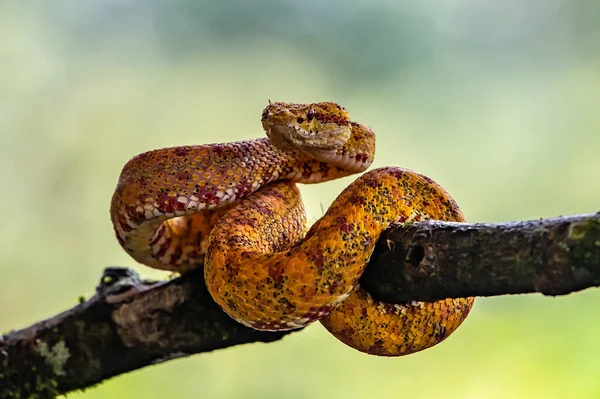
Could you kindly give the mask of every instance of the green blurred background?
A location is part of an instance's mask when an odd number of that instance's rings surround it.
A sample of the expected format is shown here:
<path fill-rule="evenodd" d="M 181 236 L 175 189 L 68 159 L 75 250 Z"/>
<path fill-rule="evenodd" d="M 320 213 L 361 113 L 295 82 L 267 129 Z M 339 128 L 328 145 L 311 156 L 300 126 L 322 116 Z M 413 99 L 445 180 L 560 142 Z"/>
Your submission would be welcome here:
<path fill-rule="evenodd" d="M 324 1 L 157 1 L 96 0 L 0 1 L 0 205 L 5 212 L 0 228 L 0 331 L 21 328 L 74 305 L 79 295 L 91 295 L 105 265 L 132 265 L 147 277 L 164 276 L 134 263 L 116 243 L 108 216 L 109 201 L 121 167 L 132 155 L 158 147 L 263 137 L 259 119 L 267 100 L 303 102 L 333 100 L 347 107 L 354 119 L 370 124 L 378 134 L 377 166 L 402 165 L 428 175 L 449 189 L 470 221 L 485 222 L 540 218 L 600 210 L 600 4 L 596 1 L 395 1 L 342 0 Z M 389 359 L 366 356 L 342 345 L 317 324 L 275 343 L 240 346 L 156 365 L 111 380 L 72 398 L 356 398 L 600 398 L 600 320 L 597 316 L 600 291 L 590 290 L 556 299 L 533 295 L 479 299 L 470 317 L 452 337 L 435 348 L 404 358 Z M 313 221 L 352 178 L 302 189 Z"/>

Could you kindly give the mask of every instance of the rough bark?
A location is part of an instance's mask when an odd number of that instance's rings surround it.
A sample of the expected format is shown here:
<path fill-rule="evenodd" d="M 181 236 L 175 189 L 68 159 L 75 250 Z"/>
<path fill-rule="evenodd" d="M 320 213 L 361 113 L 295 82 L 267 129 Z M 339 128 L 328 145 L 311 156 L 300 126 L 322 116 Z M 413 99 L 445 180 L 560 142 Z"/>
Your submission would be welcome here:
<path fill-rule="evenodd" d="M 487 296 L 538 292 L 547 295 L 562 295 L 600 284 L 600 213 L 593 214 L 496 224 L 477 224 L 432 222 L 418 223 L 390 230 L 380 237 L 368 267 L 360 280 L 362 284 L 376 299 L 396 303 L 414 300 L 432 301 L 450 297 Z"/>
<path fill-rule="evenodd" d="M 204 284 L 202 272 L 196 271 L 166 282 L 142 281 L 135 272 L 125 268 L 107 268 L 94 296 L 69 310 L 19 331 L 12 332 L 0 338 L 0 398 L 52 398 L 59 394 L 88 387 L 116 375 L 175 358 L 249 342 L 271 342 L 279 339 L 287 333 L 260 332 L 243 326 L 226 315 L 211 298 Z"/>
<path fill-rule="evenodd" d="M 238 324 L 225 315 L 211 299 L 204 285 L 202 272 L 196 271 L 166 282 L 153 282 L 140 279 L 138 275 L 126 268 L 107 268 L 93 297 L 58 315 L 21 330 L 0 337 L 0 398 L 36 397 L 45 398 L 91 386 L 110 377 L 149 365 L 175 358 L 249 342 L 270 342 L 282 338 L 286 333 L 258 332 Z M 425 222 L 391 229 L 380 238 L 361 283 L 376 299 L 397 303 L 415 300 L 434 300 L 449 297 L 482 296 L 537 292 L 548 295 L 560 295 L 600 285 L 600 213 L 524 222 L 493 224 L 468 224 Z"/>

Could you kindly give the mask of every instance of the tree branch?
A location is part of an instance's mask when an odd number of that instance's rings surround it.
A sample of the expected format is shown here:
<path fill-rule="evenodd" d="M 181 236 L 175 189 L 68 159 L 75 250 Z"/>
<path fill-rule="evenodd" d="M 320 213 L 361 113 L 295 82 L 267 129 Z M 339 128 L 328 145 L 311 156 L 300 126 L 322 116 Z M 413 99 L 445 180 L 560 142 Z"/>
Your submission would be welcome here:
<path fill-rule="evenodd" d="M 414 300 L 433 301 L 445 298 L 457 298 L 471 296 L 489 296 L 538 292 L 547 295 L 562 295 L 594 286 L 600 286 L 600 212 L 593 214 L 508 223 L 482 224 L 431 222 L 416 223 L 387 231 L 379 240 L 368 267 L 361 279 L 361 284 L 378 300 L 397 303 Z"/>
<path fill-rule="evenodd" d="M 205 287 L 201 270 L 166 282 L 143 281 L 133 272 L 124 268 L 107 268 L 94 296 L 65 312 L 21 330 L 0 337 L 0 397 L 49 397 L 90 386 L 113 376 L 166 360 L 249 342 L 270 342 L 282 338 L 286 333 L 258 332 L 238 324 L 225 315 L 212 300 Z M 600 285 L 600 213 L 594 214 L 524 222 L 492 224 L 468 224 L 433 222 L 424 222 L 390 229 L 379 240 L 361 283 L 376 299 L 397 303 L 415 300 L 434 300 L 449 297 L 484 296 L 536 292 L 551 295 L 558 295 Z"/>

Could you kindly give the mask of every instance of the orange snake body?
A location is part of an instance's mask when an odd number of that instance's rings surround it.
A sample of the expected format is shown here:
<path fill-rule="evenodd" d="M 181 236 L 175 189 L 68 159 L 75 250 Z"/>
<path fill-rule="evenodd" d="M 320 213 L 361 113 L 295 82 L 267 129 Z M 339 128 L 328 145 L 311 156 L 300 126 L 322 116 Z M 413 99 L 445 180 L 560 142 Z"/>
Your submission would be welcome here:
<path fill-rule="evenodd" d="M 305 235 L 306 215 L 296 183 L 317 183 L 364 171 L 372 163 L 376 138 L 369 127 L 351 121 L 346 111 L 335 103 L 298 104 L 270 103 L 263 112 L 262 121 L 268 138 L 232 143 L 166 148 L 137 155 L 124 166 L 111 205 L 111 217 L 119 242 L 135 260 L 156 268 L 184 272 L 203 264 L 206 284 L 214 300 L 234 319 L 253 328 L 263 330 L 284 330 L 302 327 L 318 319 L 337 338 L 360 351 L 383 356 L 396 356 L 416 352 L 441 342 L 461 324 L 472 306 L 473 298 L 448 299 L 431 303 L 389 304 L 374 301 L 357 283 L 372 253 L 376 241 L 384 230 L 395 224 L 428 219 L 464 221 L 461 211 L 444 189 L 426 177 L 405 169 L 390 167 L 372 170 L 357 179 L 340 194 L 322 218 L 317 221 Z"/>

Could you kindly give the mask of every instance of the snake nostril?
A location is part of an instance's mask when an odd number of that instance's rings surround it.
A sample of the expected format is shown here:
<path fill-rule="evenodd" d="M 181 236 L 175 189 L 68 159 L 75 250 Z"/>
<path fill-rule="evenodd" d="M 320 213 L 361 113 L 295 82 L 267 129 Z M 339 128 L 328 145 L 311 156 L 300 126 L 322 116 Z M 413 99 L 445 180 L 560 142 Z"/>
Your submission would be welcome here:
<path fill-rule="evenodd" d="M 423 260 L 424 256 L 424 250 L 423 246 L 419 245 L 417 245 L 409 248 L 407 252 L 406 260 L 410 265 L 414 267 L 418 267 L 421 261 Z"/>

